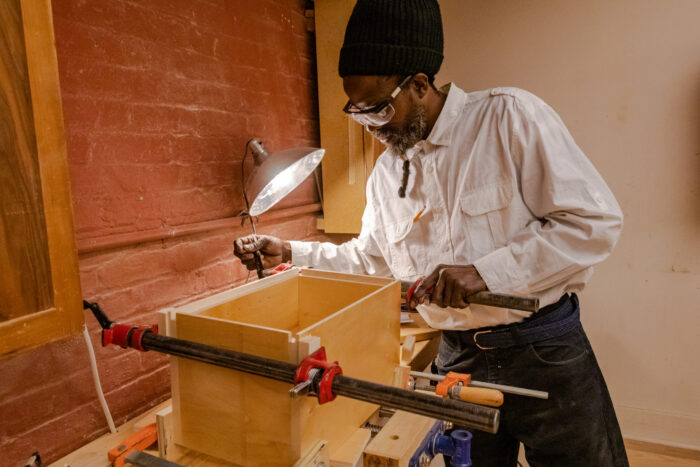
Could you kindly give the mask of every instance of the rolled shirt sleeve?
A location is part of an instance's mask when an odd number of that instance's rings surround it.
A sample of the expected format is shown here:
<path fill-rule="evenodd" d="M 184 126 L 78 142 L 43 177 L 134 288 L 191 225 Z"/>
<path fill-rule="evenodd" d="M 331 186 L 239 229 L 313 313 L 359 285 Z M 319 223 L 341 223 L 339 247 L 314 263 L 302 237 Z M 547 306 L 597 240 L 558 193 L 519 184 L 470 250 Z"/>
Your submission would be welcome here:
<path fill-rule="evenodd" d="M 541 292 L 602 261 L 610 254 L 620 235 L 623 222 L 622 212 L 614 196 L 598 172 L 576 144 L 560 118 L 551 107 L 533 95 L 520 90 L 520 95 L 505 97 L 510 100 L 509 110 L 512 118 L 511 153 L 519 178 L 519 186 L 524 202 L 536 218 L 520 231 L 505 245 L 473 262 L 491 291 L 524 294 Z"/>
<path fill-rule="evenodd" d="M 292 255 L 292 262 L 297 265 L 310 266 L 315 268 L 378 276 L 393 276 L 384 256 L 387 252 L 385 235 L 379 213 L 376 206 L 372 180 L 374 176 L 370 176 L 366 189 L 367 202 L 362 218 L 362 228 L 358 237 L 339 245 L 328 242 L 309 242 L 291 241 Z"/>

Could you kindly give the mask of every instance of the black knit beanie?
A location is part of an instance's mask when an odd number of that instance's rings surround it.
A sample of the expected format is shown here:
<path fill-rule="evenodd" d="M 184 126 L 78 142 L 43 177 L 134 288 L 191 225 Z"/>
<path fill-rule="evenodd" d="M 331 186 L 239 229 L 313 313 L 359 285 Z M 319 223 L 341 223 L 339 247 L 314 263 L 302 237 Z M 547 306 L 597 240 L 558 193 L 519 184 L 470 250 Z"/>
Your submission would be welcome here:
<path fill-rule="evenodd" d="M 358 0 L 353 10 L 346 29 L 344 43 L 340 53 L 339 72 L 341 77 L 352 75 L 406 75 L 420 73 L 435 75 L 439 70 L 443 57 L 443 35 L 440 11 L 437 0 Z"/>

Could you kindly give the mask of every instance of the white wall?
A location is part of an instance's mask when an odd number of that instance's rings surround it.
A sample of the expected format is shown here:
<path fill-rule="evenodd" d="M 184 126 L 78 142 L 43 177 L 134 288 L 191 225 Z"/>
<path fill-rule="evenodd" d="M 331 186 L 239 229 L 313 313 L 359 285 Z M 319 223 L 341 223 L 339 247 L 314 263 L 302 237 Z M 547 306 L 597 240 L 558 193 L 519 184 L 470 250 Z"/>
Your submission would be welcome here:
<path fill-rule="evenodd" d="M 700 0 L 614 0 L 564 1 L 440 0 L 445 30 L 445 60 L 437 82 L 454 81 L 466 91 L 499 86 L 518 86 L 537 94 L 557 110 L 579 144 L 614 191 L 626 215 L 624 233 L 613 255 L 599 267 L 582 296 L 582 319 L 608 383 L 626 437 L 700 449 L 700 221 Z"/>

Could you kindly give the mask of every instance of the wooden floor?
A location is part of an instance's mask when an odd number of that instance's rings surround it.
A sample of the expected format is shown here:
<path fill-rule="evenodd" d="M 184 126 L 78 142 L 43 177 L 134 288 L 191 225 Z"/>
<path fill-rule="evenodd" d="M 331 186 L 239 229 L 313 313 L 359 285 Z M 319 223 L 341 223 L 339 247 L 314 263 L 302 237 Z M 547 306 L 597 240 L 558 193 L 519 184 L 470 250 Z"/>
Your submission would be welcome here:
<path fill-rule="evenodd" d="M 700 451 L 678 448 L 631 440 L 627 440 L 625 443 L 631 467 L 656 467 L 660 466 L 669 467 L 700 467 Z"/>
<path fill-rule="evenodd" d="M 625 440 L 625 444 L 629 461 L 631 467 L 700 467 L 700 451 L 670 447 L 668 446 L 631 440 Z M 522 448 L 519 457 L 519 461 L 524 467 L 528 467 Z"/>

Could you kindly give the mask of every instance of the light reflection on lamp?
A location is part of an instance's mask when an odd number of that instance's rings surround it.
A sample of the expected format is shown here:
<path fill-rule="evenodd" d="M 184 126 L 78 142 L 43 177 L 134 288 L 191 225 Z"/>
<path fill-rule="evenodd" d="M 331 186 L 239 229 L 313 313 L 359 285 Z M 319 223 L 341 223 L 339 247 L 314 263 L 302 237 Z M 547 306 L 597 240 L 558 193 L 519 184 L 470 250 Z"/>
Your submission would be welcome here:
<path fill-rule="evenodd" d="M 251 147 L 256 168 L 251 180 L 246 184 L 244 168 L 245 154 L 242 163 L 243 188 L 246 205 L 246 214 L 249 218 L 254 234 L 256 234 L 252 217 L 261 215 L 281 200 L 302 183 L 309 175 L 313 173 L 325 154 L 324 149 L 310 147 L 294 148 L 276 152 L 270 155 L 259 140 L 253 139 L 248 142 L 247 147 Z M 256 252 L 256 263 L 258 267 L 258 276 L 262 278 L 263 267 L 259 252 Z M 251 205 L 249 199 L 254 199 Z"/>
<path fill-rule="evenodd" d="M 271 155 L 265 151 L 261 144 L 255 140 L 251 144 L 256 164 L 258 160 L 262 161 L 254 174 L 249 186 L 248 193 L 253 201 L 249 209 L 249 215 L 258 216 L 265 212 L 291 192 L 313 172 L 322 159 L 325 153 L 325 149 L 306 147 L 289 149 L 277 152 Z"/>

